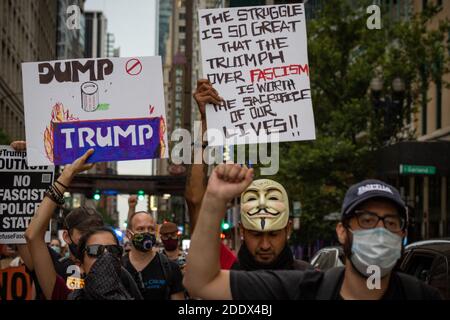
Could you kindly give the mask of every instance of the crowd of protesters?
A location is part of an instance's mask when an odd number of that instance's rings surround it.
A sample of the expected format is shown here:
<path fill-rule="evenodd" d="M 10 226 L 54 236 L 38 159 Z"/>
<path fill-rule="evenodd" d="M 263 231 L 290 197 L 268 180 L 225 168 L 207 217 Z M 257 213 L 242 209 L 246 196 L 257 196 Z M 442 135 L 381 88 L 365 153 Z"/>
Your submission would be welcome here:
<path fill-rule="evenodd" d="M 438 291 L 418 280 L 396 271 L 395 266 L 402 253 L 408 222 L 408 214 L 403 201 L 395 188 L 379 180 L 366 180 L 349 187 L 342 206 L 342 218 L 336 227 L 337 237 L 345 251 L 345 266 L 324 272 L 312 268 L 307 262 L 295 259 L 288 243 L 292 230 L 292 223 L 289 217 L 289 196 L 281 183 L 269 179 L 254 179 L 254 170 L 238 164 L 227 163 L 218 165 L 208 177 L 206 164 L 193 164 L 189 167 L 185 194 L 192 236 L 188 254 L 181 249 L 177 225 L 170 221 L 158 226 L 152 213 L 136 210 L 136 196 L 130 196 L 125 242 L 120 243 L 114 230 L 105 224 L 100 214 L 94 208 L 82 207 L 74 209 L 65 217 L 62 238 L 54 237 L 46 244 L 45 235 L 54 212 L 64 203 L 63 193 L 69 190 L 74 176 L 93 167 L 86 161 L 95 151 L 91 149 L 65 168 L 47 192 L 25 233 L 26 243 L 13 246 L 1 245 L 0 255 L 9 258 L 9 266 L 24 265 L 33 280 L 35 299 L 56 300 L 143 300 L 227 299 L 441 299 Z M 229 202 L 240 197 L 241 218 L 239 226 L 242 244 L 236 256 L 220 239 L 220 226 Z M 222 99 L 208 80 L 199 80 L 194 97 L 198 104 L 202 122 L 201 137 L 207 128 L 205 110 L 207 103 L 220 104 Z M 369 266 L 378 266 L 382 285 L 376 291 L 367 287 L 368 270 Z M 19 141 L 11 144 L 17 151 L 26 149 L 25 142 Z M 206 144 L 192 152 L 203 152 Z"/>

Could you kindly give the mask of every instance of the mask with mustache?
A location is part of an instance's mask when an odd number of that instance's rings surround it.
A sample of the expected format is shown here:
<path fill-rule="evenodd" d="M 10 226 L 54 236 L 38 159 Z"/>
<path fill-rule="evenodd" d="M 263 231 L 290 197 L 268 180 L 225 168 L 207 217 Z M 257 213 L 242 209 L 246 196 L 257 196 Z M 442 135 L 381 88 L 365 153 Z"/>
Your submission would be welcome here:
<path fill-rule="evenodd" d="M 252 182 L 252 184 L 241 194 L 241 221 L 245 229 L 262 232 L 266 232 L 270 231 L 283 229 L 287 225 L 289 217 L 289 205 L 287 193 L 283 186 L 277 182 L 269 179 L 259 179 Z"/>

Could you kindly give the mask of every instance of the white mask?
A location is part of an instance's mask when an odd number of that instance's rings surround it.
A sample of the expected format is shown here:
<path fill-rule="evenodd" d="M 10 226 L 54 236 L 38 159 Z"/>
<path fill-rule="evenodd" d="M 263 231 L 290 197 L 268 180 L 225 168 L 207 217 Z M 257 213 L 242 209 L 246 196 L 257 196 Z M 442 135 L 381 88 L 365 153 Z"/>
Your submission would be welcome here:
<path fill-rule="evenodd" d="M 380 267 L 381 277 L 386 276 L 393 268 L 398 260 L 401 256 L 402 241 L 402 237 L 396 234 L 391 232 L 384 228 L 380 227 L 371 229 L 351 231 L 353 233 L 352 254 L 350 259 L 356 269 L 363 275 L 370 276 L 368 272 L 368 267 L 374 265 Z"/>

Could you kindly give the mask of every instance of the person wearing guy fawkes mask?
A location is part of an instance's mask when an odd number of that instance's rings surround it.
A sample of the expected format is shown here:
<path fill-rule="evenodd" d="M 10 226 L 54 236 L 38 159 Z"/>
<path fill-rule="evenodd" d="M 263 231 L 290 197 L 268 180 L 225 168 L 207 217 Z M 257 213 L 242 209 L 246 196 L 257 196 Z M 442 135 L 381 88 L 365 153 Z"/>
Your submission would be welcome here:
<path fill-rule="evenodd" d="M 236 270 L 243 270 L 250 271 L 263 269 L 284 270 L 303 270 L 312 269 L 310 264 L 302 260 L 294 259 L 293 254 L 287 243 L 292 232 L 292 223 L 289 219 L 289 202 L 287 193 L 284 187 L 279 183 L 273 180 L 267 179 L 259 179 L 254 181 L 241 195 L 241 213 L 240 232 L 242 243 L 238 253 L 238 260 L 232 265 L 231 269 Z"/>
<path fill-rule="evenodd" d="M 219 244 L 219 225 L 225 213 L 227 202 L 243 192 L 251 184 L 254 170 L 231 164 L 220 164 L 212 173 L 206 190 L 195 233 L 192 238 L 187 262 L 189 267 L 184 278 L 184 285 L 192 297 L 204 299 L 265 300 L 420 300 L 442 299 L 438 290 L 411 276 L 395 271 L 394 268 L 402 252 L 402 241 L 406 234 L 407 212 L 398 191 L 394 187 L 379 180 L 366 180 L 354 185 L 347 191 L 342 208 L 342 220 L 336 227 L 338 239 L 345 248 L 346 258 L 345 267 L 332 268 L 324 272 L 319 271 L 275 270 L 242 271 L 234 270 L 220 270 L 217 248 Z"/>
<path fill-rule="evenodd" d="M 127 236 L 130 240 L 132 245 L 130 252 L 122 257 L 122 263 L 133 277 L 137 284 L 140 290 L 144 300 L 184 300 L 184 289 L 182 285 L 182 275 L 178 264 L 168 259 L 164 254 L 158 253 L 154 247 L 156 243 L 156 224 L 153 217 L 150 213 L 143 211 L 131 213 L 128 219 L 127 232 Z"/>

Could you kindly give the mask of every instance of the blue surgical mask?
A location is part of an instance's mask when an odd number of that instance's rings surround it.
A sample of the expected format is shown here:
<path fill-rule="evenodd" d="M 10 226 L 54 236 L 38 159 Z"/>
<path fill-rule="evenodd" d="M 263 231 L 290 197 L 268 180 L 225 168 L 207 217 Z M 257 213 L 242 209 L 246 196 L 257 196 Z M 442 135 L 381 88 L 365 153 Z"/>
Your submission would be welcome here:
<path fill-rule="evenodd" d="M 61 252 L 61 248 L 58 246 L 53 245 L 53 246 L 50 247 L 57 253 L 60 254 Z"/>
<path fill-rule="evenodd" d="M 368 266 L 376 266 L 380 268 L 381 276 L 382 277 L 386 276 L 394 267 L 396 263 L 401 256 L 402 242 L 402 237 L 382 227 L 370 229 L 351 231 L 353 235 L 352 252 L 350 259 L 353 265 L 359 273 L 368 277 L 372 274 L 368 272 Z"/>

